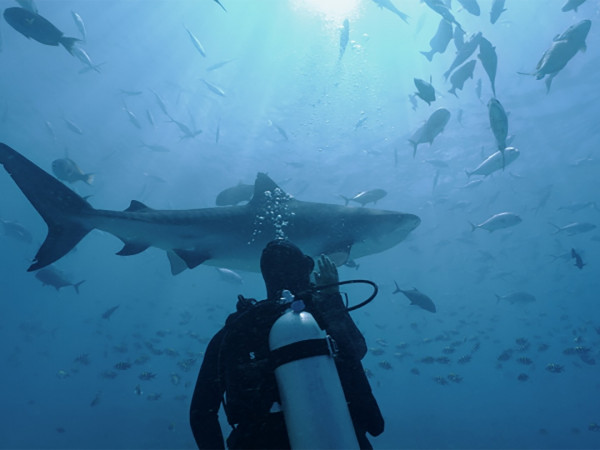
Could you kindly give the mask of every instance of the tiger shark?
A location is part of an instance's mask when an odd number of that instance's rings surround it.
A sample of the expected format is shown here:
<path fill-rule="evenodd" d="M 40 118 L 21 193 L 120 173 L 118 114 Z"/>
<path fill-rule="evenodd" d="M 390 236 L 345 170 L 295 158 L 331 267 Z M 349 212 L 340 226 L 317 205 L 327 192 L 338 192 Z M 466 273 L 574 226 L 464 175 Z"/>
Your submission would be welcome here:
<path fill-rule="evenodd" d="M 38 270 L 60 259 L 93 229 L 98 229 L 116 236 L 125 244 L 117 255 L 135 255 L 151 247 L 161 248 L 167 252 L 172 274 L 204 264 L 245 270 L 258 271 L 261 252 L 268 242 L 277 238 L 286 238 L 298 245 L 305 253 L 314 257 L 325 254 L 331 257 L 339 266 L 349 260 L 384 251 L 403 241 L 420 223 L 420 218 L 413 214 L 357 207 L 300 201 L 287 194 L 265 173 L 257 173 L 253 198 L 246 205 L 182 210 L 155 210 L 134 199 L 124 211 L 96 209 L 85 199 L 6 144 L 0 143 L 0 162 L 47 224 L 48 232 L 28 271 Z"/>

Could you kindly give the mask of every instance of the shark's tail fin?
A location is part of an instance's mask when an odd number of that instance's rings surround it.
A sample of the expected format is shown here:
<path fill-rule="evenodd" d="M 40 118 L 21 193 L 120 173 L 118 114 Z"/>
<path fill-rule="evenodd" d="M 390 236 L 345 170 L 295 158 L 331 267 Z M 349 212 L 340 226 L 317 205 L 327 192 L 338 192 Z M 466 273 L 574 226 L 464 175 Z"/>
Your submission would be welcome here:
<path fill-rule="evenodd" d="M 28 271 L 33 271 L 46 266 L 58 260 L 72 249 L 92 228 L 84 226 L 81 221 L 75 219 L 84 212 L 93 211 L 92 207 L 87 201 L 13 149 L 0 142 L 0 162 L 4 167 L 34 207 L 40 214 L 48 226 L 48 233 L 44 242 L 38 251 L 33 264 L 29 267 Z"/>
<path fill-rule="evenodd" d="M 402 291 L 399 287 L 396 281 L 394 279 L 395 289 L 392 293 L 393 294 L 395 294 L 399 292 L 403 292 Z"/>

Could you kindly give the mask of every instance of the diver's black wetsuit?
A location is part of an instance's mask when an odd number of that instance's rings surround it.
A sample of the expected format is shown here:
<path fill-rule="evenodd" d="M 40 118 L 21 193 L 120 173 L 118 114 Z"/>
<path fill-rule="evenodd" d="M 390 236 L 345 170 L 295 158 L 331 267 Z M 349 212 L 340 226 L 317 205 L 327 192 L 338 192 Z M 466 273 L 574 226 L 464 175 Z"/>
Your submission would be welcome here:
<path fill-rule="evenodd" d="M 190 408 L 190 424 L 199 449 L 225 449 L 223 437 L 218 418 L 219 407 L 223 402 L 228 421 L 234 428 L 226 442 L 229 449 L 285 449 L 290 447 L 282 412 L 272 412 L 271 405 L 279 400 L 274 373 L 268 362 L 268 338 L 271 326 L 283 310 L 276 301 L 268 300 L 257 303 L 242 297 L 238 303 L 238 311 L 229 316 L 224 327 L 214 336 L 208 345 L 198 377 Z M 317 322 L 336 342 L 338 349 L 335 361 L 360 447 L 364 449 L 372 448 L 366 437 L 366 431 L 377 437 L 383 430 L 384 422 L 360 361 L 367 352 L 365 340 L 346 310 L 339 293 L 320 294 L 318 299 L 307 295 L 303 296 L 307 311 L 313 315 Z M 274 284 L 265 276 L 270 297 L 274 299 Z M 308 277 L 301 284 L 308 288 Z"/>

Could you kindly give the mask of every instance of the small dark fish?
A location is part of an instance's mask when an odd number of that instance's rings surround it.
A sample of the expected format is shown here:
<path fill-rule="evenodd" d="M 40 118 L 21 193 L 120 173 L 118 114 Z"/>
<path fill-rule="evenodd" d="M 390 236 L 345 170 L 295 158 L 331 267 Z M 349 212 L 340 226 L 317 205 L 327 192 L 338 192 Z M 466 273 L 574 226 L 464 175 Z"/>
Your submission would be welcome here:
<path fill-rule="evenodd" d="M 18 222 L 0 219 L 0 226 L 3 230 L 4 235 L 26 243 L 31 243 L 33 239 L 31 233 Z"/>
<path fill-rule="evenodd" d="M 343 56 L 345 52 L 349 39 L 349 23 L 348 19 L 344 19 L 343 26 L 340 31 L 340 49 L 339 58 L 340 60 Z"/>
<path fill-rule="evenodd" d="M 356 130 L 362 126 L 368 118 L 368 116 L 363 116 L 355 123 L 354 130 Z"/>
<path fill-rule="evenodd" d="M 234 61 L 236 59 L 228 59 L 230 60 L 225 60 L 212 65 L 206 68 L 206 71 L 213 71 L 218 69 Z"/>
<path fill-rule="evenodd" d="M 81 128 L 78 126 L 72 121 L 66 118 L 64 118 L 64 120 L 67 126 L 67 128 L 76 134 L 82 135 L 84 134 Z"/>
<path fill-rule="evenodd" d="M 35 13 L 23 8 L 16 7 L 6 8 L 3 15 L 7 23 L 24 36 L 46 45 L 56 46 L 61 45 L 70 53 L 72 53 L 72 47 L 79 39 L 64 36 L 63 32 L 61 31 L 45 18 Z"/>
<path fill-rule="evenodd" d="M 58 292 L 62 287 L 69 286 L 73 286 L 77 294 L 79 294 L 79 286 L 86 281 L 84 280 L 77 283 L 74 283 L 68 280 L 63 272 L 57 269 L 52 265 L 40 270 L 35 273 L 35 277 L 42 282 L 42 285 L 49 285 L 54 287 Z"/>
<path fill-rule="evenodd" d="M 476 64 L 476 60 L 471 60 L 459 68 L 451 75 L 450 80 L 452 87 L 448 92 L 458 97 L 456 93 L 456 89 L 462 90 L 467 79 L 471 78 L 472 80 L 474 69 Z"/>
<path fill-rule="evenodd" d="M 156 374 L 152 372 L 144 371 L 138 377 L 139 379 L 147 381 L 150 380 L 154 379 L 156 376 Z"/>
<path fill-rule="evenodd" d="M 226 97 L 226 95 L 225 91 L 221 88 L 211 83 L 210 83 L 204 79 L 201 79 L 209 90 L 217 95 L 221 97 Z"/>
<path fill-rule="evenodd" d="M 480 60 L 490 80 L 491 84 L 492 90 L 494 97 L 496 96 L 495 85 L 495 79 L 497 68 L 497 55 L 494 47 L 488 40 L 483 37 L 481 37 L 479 45 L 479 53 L 477 56 Z"/>
<path fill-rule="evenodd" d="M 436 308 L 432 300 L 426 295 L 422 293 L 415 288 L 411 290 L 403 290 L 399 288 L 395 281 L 396 290 L 392 292 L 395 294 L 401 292 L 411 301 L 411 305 L 415 305 L 427 311 L 434 313 L 436 312 Z"/>
<path fill-rule="evenodd" d="M 578 254 L 574 248 L 572 248 L 571 251 L 571 257 L 576 260 L 574 265 L 581 270 L 586 264 L 583 262 L 582 257 Z"/>
<path fill-rule="evenodd" d="M 62 158 L 52 161 L 52 170 L 56 177 L 63 181 L 71 183 L 78 181 L 82 181 L 89 185 L 91 185 L 94 179 L 94 174 L 90 173 L 84 173 L 73 160 L 66 158 Z"/>
<path fill-rule="evenodd" d="M 414 83 L 417 89 L 417 92 L 415 92 L 415 95 L 422 99 L 429 105 L 436 100 L 435 90 L 431 83 L 431 77 L 429 82 L 422 79 L 414 78 Z"/>
<path fill-rule="evenodd" d="M 419 52 L 424 55 L 429 61 L 432 61 L 433 57 L 437 52 L 441 54 L 445 52 L 449 43 L 453 36 L 453 31 L 452 24 L 444 19 L 441 19 L 437 29 L 436 33 L 433 37 L 429 42 L 431 49 L 427 52 L 423 51 Z"/>
<path fill-rule="evenodd" d="M 418 145 L 424 143 L 428 143 L 431 145 L 436 136 L 440 134 L 444 129 L 450 118 L 451 114 L 446 108 L 439 108 L 431 114 L 426 123 L 416 130 L 410 138 L 409 142 L 413 147 L 413 158 L 415 157 Z"/>
<path fill-rule="evenodd" d="M 392 0 L 373 0 L 379 7 L 383 9 L 383 8 L 387 9 L 400 17 L 404 22 L 408 23 L 408 18 L 410 17 L 406 14 L 398 10 L 395 5 L 390 1 Z"/>
<path fill-rule="evenodd" d="M 465 62 L 475 51 L 478 47 L 482 34 L 483 33 L 479 32 L 471 35 L 469 39 L 464 44 L 457 52 L 455 58 L 450 67 L 444 74 L 444 78 L 447 80 L 450 75 L 454 70 Z"/>
<path fill-rule="evenodd" d="M 131 368 L 131 363 L 127 362 L 117 362 L 114 367 L 119 370 L 127 370 Z"/>
<path fill-rule="evenodd" d="M 458 0 L 465 10 L 469 12 L 469 13 L 473 15 L 478 16 L 480 15 L 480 9 L 479 5 L 476 0 Z"/>
<path fill-rule="evenodd" d="M 278 132 L 283 138 L 286 141 L 290 140 L 289 139 L 287 134 L 285 130 L 280 126 L 274 123 L 270 120 L 269 121 L 269 126 L 271 126 L 275 127 Z"/>
<path fill-rule="evenodd" d="M 117 305 L 108 309 L 102 314 L 102 318 L 105 319 L 110 319 L 110 318 L 114 312 L 118 309 L 120 305 Z"/>
<path fill-rule="evenodd" d="M 102 392 L 98 392 L 93 399 L 90 404 L 90 407 L 94 407 L 98 405 L 100 402 L 102 394 Z"/>
<path fill-rule="evenodd" d="M 216 202 L 216 206 L 234 206 L 242 202 L 246 201 L 250 201 L 253 196 L 254 192 L 254 185 L 244 184 L 240 182 L 238 185 L 228 188 L 222 191 L 217 195 Z"/>
<path fill-rule="evenodd" d="M 357 194 L 353 197 L 349 198 L 341 196 L 345 201 L 346 207 L 350 201 L 353 201 L 359 203 L 364 207 L 367 203 L 373 202 L 375 205 L 377 201 L 381 199 L 387 195 L 386 191 L 382 189 L 371 189 L 373 190 L 364 191 Z"/>
<path fill-rule="evenodd" d="M 200 54 L 204 57 L 206 57 L 206 54 L 204 48 L 198 39 L 188 28 L 184 26 L 184 27 L 190 38 L 194 46 Z"/>
<path fill-rule="evenodd" d="M 573 9 L 576 13 L 578 8 L 578 7 L 586 1 L 584 0 L 568 0 L 565 4 L 561 9 L 562 12 L 567 12 Z"/>
<path fill-rule="evenodd" d="M 458 28 L 462 29 L 462 26 L 456 20 L 448 7 L 440 0 L 423 0 L 431 9 L 437 13 L 442 16 L 442 18 L 451 23 L 455 24 Z"/>
<path fill-rule="evenodd" d="M 490 23 L 495 24 L 498 19 L 503 12 L 507 10 L 504 6 L 505 4 L 505 0 L 494 0 L 492 4 L 491 10 L 490 13 Z"/>
<path fill-rule="evenodd" d="M 227 11 L 223 5 L 219 0 L 212 0 L 216 3 L 226 12 L 227 12 Z"/>

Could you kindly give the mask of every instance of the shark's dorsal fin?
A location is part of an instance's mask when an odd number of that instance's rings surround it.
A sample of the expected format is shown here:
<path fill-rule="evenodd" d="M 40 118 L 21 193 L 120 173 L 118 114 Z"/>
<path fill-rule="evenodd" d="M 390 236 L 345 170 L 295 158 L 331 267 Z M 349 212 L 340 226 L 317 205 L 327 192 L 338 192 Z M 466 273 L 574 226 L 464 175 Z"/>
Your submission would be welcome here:
<path fill-rule="evenodd" d="M 132 200 L 129 207 L 123 211 L 128 212 L 139 212 L 149 211 L 153 210 L 141 202 L 136 200 Z"/>
<path fill-rule="evenodd" d="M 263 202 L 265 197 L 265 192 L 272 192 L 277 189 L 285 195 L 287 195 L 267 174 L 260 172 L 257 175 L 254 187 L 254 194 L 251 200 L 248 204 L 252 206 L 257 205 Z"/>

